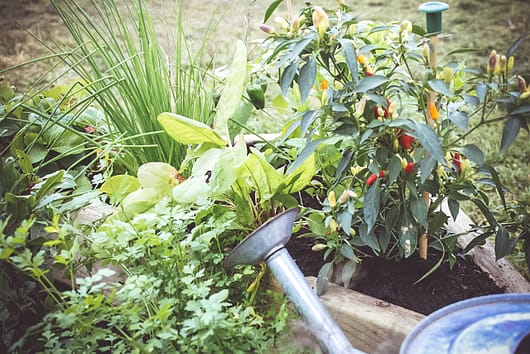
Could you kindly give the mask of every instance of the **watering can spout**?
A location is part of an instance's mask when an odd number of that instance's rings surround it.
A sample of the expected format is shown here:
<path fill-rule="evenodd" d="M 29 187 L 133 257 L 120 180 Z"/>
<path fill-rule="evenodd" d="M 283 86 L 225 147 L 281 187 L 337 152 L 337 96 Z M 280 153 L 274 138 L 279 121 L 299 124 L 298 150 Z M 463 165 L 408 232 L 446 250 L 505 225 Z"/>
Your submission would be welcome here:
<path fill-rule="evenodd" d="M 318 341 L 321 348 L 326 352 L 332 354 L 359 354 L 364 353 L 353 348 L 350 342 L 322 304 L 285 247 L 291 236 L 293 224 L 299 212 L 299 208 L 293 208 L 282 213 L 270 220 L 244 239 L 231 253 L 224 262 L 225 267 L 232 267 L 238 264 L 258 264 L 265 261 L 269 268 L 281 285 L 289 299 L 303 318 L 307 322 L 312 333 Z"/>

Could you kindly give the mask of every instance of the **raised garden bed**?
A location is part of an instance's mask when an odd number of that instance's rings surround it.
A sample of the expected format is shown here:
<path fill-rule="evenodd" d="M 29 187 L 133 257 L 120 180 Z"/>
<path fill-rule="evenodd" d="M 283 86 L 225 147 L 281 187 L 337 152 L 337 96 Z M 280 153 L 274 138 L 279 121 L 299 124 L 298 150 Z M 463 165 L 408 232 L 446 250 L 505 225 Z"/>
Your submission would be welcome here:
<path fill-rule="evenodd" d="M 475 248 L 467 255 L 458 255 L 458 261 L 451 271 L 446 264 L 415 286 L 414 282 L 437 261 L 435 253 L 430 253 L 430 261 L 424 261 L 416 257 L 398 263 L 386 260 L 371 259 L 365 260 L 358 280 L 354 282 L 352 290 L 335 284 L 330 284 L 325 294 L 320 299 L 350 340 L 355 348 L 370 353 L 397 353 L 403 340 L 419 321 L 429 314 L 442 307 L 461 300 L 479 296 L 501 293 L 530 292 L 530 283 L 507 261 L 503 259 L 496 261 L 492 245 L 488 242 Z M 311 244 L 301 239 L 292 239 L 288 247 L 293 257 L 307 276 L 307 280 L 314 288 L 316 283 L 315 276 L 323 262 L 321 253 L 311 252 Z M 459 233 L 468 230 L 472 222 L 466 214 L 460 213 L 456 221 L 452 220 L 446 227 L 450 231 Z M 459 237 L 459 243 L 463 248 L 474 236 L 470 234 Z"/>

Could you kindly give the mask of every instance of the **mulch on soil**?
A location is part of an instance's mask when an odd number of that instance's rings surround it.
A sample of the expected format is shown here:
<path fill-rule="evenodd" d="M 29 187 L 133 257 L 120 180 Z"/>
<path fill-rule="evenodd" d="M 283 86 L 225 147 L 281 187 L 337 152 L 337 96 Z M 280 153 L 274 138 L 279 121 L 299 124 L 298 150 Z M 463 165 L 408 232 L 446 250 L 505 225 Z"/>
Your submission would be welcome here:
<path fill-rule="evenodd" d="M 424 275 L 439 260 L 441 253 L 430 248 L 427 260 L 423 260 L 416 254 L 399 262 L 375 257 L 364 259 L 359 268 L 359 276 L 350 287 L 355 290 L 371 296 L 420 313 L 427 315 L 449 304 L 473 297 L 485 295 L 503 293 L 503 289 L 498 287 L 488 274 L 482 271 L 468 256 L 458 255 L 456 263 L 451 270 L 446 262 L 426 278 L 417 284 L 413 284 Z M 314 240 L 293 237 L 287 245 L 288 251 L 306 276 L 317 276 L 320 268 L 324 263 L 323 252 L 315 252 L 311 250 Z"/>

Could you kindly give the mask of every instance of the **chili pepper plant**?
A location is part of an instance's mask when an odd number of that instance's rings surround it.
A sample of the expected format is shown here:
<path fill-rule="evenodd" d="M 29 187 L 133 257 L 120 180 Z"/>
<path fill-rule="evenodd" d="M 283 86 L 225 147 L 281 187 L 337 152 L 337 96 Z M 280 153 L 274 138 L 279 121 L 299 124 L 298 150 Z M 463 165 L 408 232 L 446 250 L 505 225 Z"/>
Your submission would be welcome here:
<path fill-rule="evenodd" d="M 466 143 L 466 137 L 480 132 L 480 127 L 499 120 L 505 120 L 501 149 L 506 149 L 522 128 L 526 129 L 530 111 L 527 86 L 523 78 L 514 75 L 514 53 L 523 36 L 503 55 L 492 52 L 483 69 L 468 68 L 456 51 L 442 58 L 437 66 L 430 63 L 434 48 L 422 28 L 408 21 L 384 23 L 359 21 L 345 4 L 341 4 L 337 10 L 326 10 L 318 6 L 307 6 L 289 18 L 275 17 L 272 25 L 265 24 L 260 27 L 269 35 L 263 43 L 263 54 L 258 68 L 269 80 L 278 82 L 284 104 L 293 113 L 283 133 L 282 142 L 301 141 L 293 168 L 316 151 L 317 173 L 311 194 L 320 201 L 320 207 L 306 208 L 304 216 L 319 249 L 325 249 L 326 262 L 319 274 L 319 290 L 323 289 L 337 263 L 343 264 L 341 273 L 344 283 L 348 284 L 360 260 L 366 256 L 381 256 L 396 259 L 407 258 L 428 245 L 442 250 L 442 258 L 454 262 L 453 251 L 457 244 L 457 235 L 447 233 L 443 227 L 449 218 L 456 218 L 465 202 L 472 202 L 483 212 L 486 222 L 475 227 L 480 235 L 469 247 L 473 247 L 489 236 L 495 236 L 497 258 L 505 256 L 521 238 L 529 254 L 528 229 L 515 217 L 503 223 L 496 212 L 507 215 L 511 209 L 499 177 L 493 166 L 487 166 L 480 146 Z M 481 187 L 487 184 L 493 185 L 503 201 L 500 208 L 490 204 L 490 197 Z M 265 20 L 271 22 L 278 0 L 269 7 Z M 445 201 L 448 206 L 448 213 L 440 208 Z M 432 95 L 436 98 L 429 105 L 427 95 Z M 421 244 L 422 234 L 428 243 Z"/>

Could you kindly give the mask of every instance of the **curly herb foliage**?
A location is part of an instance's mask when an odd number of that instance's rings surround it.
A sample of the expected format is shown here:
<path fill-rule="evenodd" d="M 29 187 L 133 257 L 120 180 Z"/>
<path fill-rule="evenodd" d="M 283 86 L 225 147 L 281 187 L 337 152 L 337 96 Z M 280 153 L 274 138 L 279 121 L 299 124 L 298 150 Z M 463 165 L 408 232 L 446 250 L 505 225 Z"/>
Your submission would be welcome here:
<path fill-rule="evenodd" d="M 235 352 L 264 352 L 273 345 L 277 336 L 284 331 L 289 312 L 284 300 L 278 295 L 262 289 L 255 297 L 245 290 L 255 277 L 255 269 L 246 267 L 227 275 L 221 264 L 226 254 L 226 248 L 234 245 L 238 232 L 234 213 L 224 207 L 212 204 L 196 209 L 175 205 L 164 199 L 148 211 L 137 215 L 128 222 L 114 219 L 101 225 L 97 231 L 88 237 L 90 249 L 83 252 L 86 260 L 96 261 L 100 264 L 91 276 L 76 280 L 76 289 L 55 293 L 57 304 L 56 309 L 45 317 L 42 338 L 46 352 L 88 352 L 109 350 L 116 353 L 147 352 L 197 352 L 204 353 Z M 66 254 L 66 250 L 58 252 L 62 242 L 55 242 L 49 251 L 57 260 Z M 22 269 L 42 268 L 30 257 L 26 265 L 18 264 Z M 104 268 L 106 263 L 112 268 Z"/>

